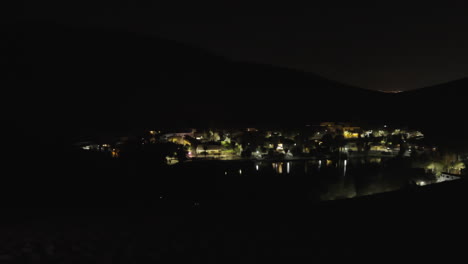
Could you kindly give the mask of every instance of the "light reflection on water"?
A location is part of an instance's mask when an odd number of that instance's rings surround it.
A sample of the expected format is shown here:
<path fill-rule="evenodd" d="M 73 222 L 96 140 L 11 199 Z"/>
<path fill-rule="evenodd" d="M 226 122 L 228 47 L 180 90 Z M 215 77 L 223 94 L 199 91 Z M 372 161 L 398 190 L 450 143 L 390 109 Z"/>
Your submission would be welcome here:
<path fill-rule="evenodd" d="M 371 157 L 367 158 L 352 158 L 337 160 L 321 160 L 255 161 L 247 160 L 208 162 L 191 162 L 186 165 L 195 167 L 188 170 L 188 174 L 193 173 L 197 175 L 203 175 L 203 171 L 208 175 L 215 177 L 221 176 L 227 181 L 219 180 L 222 184 L 221 190 L 233 188 L 233 196 L 237 195 L 245 189 L 249 189 L 253 193 L 261 194 L 269 191 L 270 197 L 277 197 L 281 193 L 286 197 L 301 197 L 297 199 L 322 200 L 331 200 L 349 198 L 396 190 L 408 185 L 409 180 L 414 179 L 414 172 L 401 167 L 398 162 L 395 166 L 394 160 L 386 158 Z M 211 180 L 209 184 L 217 182 Z M 236 188 L 233 184 L 239 184 Z"/>
<path fill-rule="evenodd" d="M 299 172 L 306 174 L 310 172 L 314 173 L 322 168 L 337 168 L 341 170 L 346 174 L 347 169 L 348 165 L 355 166 L 359 166 L 369 164 L 382 164 L 382 158 L 370 158 L 366 159 L 362 158 L 363 159 L 356 159 L 336 161 L 330 160 L 308 160 L 304 161 L 272 162 L 267 161 L 259 162 L 255 163 L 255 167 L 256 171 L 260 171 L 261 169 L 271 165 L 273 169 L 276 174 L 282 174 L 286 170 L 286 174 L 296 174 Z"/>
<path fill-rule="evenodd" d="M 285 162 L 281 161 L 277 162 L 265 161 L 259 161 L 254 163 L 254 168 L 255 172 L 261 173 L 265 171 L 269 171 L 268 168 L 274 172 L 274 174 L 284 174 L 285 171 L 287 175 L 288 174 L 314 174 L 322 168 L 324 169 L 329 168 L 338 168 L 341 170 L 345 171 L 350 163 L 354 165 L 363 164 L 375 163 L 375 160 L 365 162 L 357 161 L 352 161 L 344 160 L 337 162 L 338 161 L 327 160 L 321 161 L 323 160 L 308 160 L 306 161 L 291 161 Z M 324 166 L 321 166 L 323 162 Z"/>
<path fill-rule="evenodd" d="M 310 160 L 288 161 L 279 161 L 275 162 L 269 161 L 258 161 L 247 167 L 249 163 L 235 162 L 226 164 L 227 170 L 233 170 L 238 172 L 237 175 L 252 176 L 273 176 L 275 175 L 285 177 L 286 175 L 290 177 L 305 176 L 305 184 L 310 184 L 312 192 L 318 193 L 319 200 L 330 200 L 348 198 L 380 192 L 388 189 L 382 181 L 380 186 L 376 179 L 382 178 L 378 169 L 382 163 L 382 158 L 375 158 L 354 158 L 343 160 Z M 360 170 L 365 171 L 362 174 Z"/>
<path fill-rule="evenodd" d="M 278 162 L 280 163 L 277 163 L 276 169 L 277 167 L 277 172 L 278 174 L 282 174 L 283 172 L 283 162 Z"/>

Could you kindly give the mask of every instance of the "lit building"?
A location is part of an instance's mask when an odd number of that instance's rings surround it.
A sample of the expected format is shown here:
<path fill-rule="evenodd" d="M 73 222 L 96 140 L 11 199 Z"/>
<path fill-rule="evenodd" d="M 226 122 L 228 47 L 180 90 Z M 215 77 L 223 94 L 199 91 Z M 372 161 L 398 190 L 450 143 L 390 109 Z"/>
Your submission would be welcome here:
<path fill-rule="evenodd" d="M 424 134 L 419 131 L 411 131 L 407 133 L 408 138 L 420 138 L 424 137 Z"/>
<path fill-rule="evenodd" d="M 375 130 L 377 131 L 373 131 L 373 133 L 372 133 L 374 137 L 384 137 L 388 135 L 388 132 L 383 130 Z"/>
<path fill-rule="evenodd" d="M 441 175 L 437 177 L 437 181 L 438 183 L 447 181 L 451 181 L 460 179 L 460 175 L 456 175 L 451 173 L 444 172 L 440 174 Z"/>
<path fill-rule="evenodd" d="M 370 151 L 381 152 L 392 152 L 392 150 L 388 147 L 384 145 L 374 145 L 370 146 Z"/>
<path fill-rule="evenodd" d="M 279 143 L 277 146 L 276 151 L 283 152 L 284 152 L 284 148 L 282 143 Z"/>
<path fill-rule="evenodd" d="M 359 135 L 359 133 L 346 130 L 343 133 L 344 138 L 348 139 L 359 138 L 360 133 Z"/>
<path fill-rule="evenodd" d="M 195 129 L 193 129 L 189 132 L 180 132 L 168 133 L 164 134 L 161 136 L 161 140 L 166 141 L 170 138 L 175 137 L 182 137 L 182 138 L 186 136 L 194 137 Z"/>
<path fill-rule="evenodd" d="M 191 145 L 191 143 L 183 137 L 177 136 L 173 136 L 166 139 L 169 143 L 170 142 L 181 145 Z"/>
<path fill-rule="evenodd" d="M 204 155 L 206 151 L 207 156 L 208 155 L 220 155 L 222 150 L 222 146 L 221 145 L 217 145 L 211 144 L 209 145 L 201 145 L 197 146 L 196 150 L 196 154 L 199 155 Z"/>

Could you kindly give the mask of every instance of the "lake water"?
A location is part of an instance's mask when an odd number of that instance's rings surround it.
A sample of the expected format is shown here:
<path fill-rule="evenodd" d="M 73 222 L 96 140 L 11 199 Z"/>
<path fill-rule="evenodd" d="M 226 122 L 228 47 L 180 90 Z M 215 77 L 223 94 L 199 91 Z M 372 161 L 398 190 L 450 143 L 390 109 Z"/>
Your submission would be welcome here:
<path fill-rule="evenodd" d="M 343 199 L 397 190 L 407 186 L 416 175 L 415 171 L 389 159 L 381 158 L 356 158 L 338 161 L 326 160 L 260 161 L 243 160 L 235 161 L 222 161 L 210 160 L 189 162 L 178 165 L 176 169 L 178 175 L 184 175 L 184 179 L 179 179 L 179 183 L 183 181 L 188 182 L 190 187 L 185 189 L 186 194 L 192 194 L 203 199 L 231 199 L 235 196 L 239 199 L 271 200 L 280 199 L 295 199 L 321 201 Z"/>

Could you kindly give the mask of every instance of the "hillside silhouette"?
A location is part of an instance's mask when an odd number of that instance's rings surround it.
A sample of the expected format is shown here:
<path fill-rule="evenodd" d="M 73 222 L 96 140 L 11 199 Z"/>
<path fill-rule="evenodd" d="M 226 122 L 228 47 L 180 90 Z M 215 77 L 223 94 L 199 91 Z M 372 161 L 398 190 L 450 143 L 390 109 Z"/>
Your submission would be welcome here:
<path fill-rule="evenodd" d="M 466 90 L 468 86 L 468 78 L 458 80 L 405 92 L 394 95 L 394 101 L 399 103 L 395 112 L 399 114 L 393 117 L 393 119 L 399 119 L 400 122 L 406 123 L 410 123 L 424 130 L 428 137 L 436 143 L 440 145 L 446 146 L 454 150 L 464 150 L 468 145 L 468 127 L 463 119 L 466 101 Z"/>
<path fill-rule="evenodd" d="M 24 23 L 10 26 L 4 35 L 7 39 L 7 48 L 3 49 L 8 59 L 3 71 L 9 83 L 8 102 L 22 106 L 15 115 L 22 119 L 29 118 L 33 122 L 39 118 L 53 126 L 56 121 L 75 127 L 107 128 L 164 125 L 170 126 L 179 125 L 183 126 L 213 124 L 252 124 L 267 123 L 282 124 L 337 119 L 344 121 L 360 118 L 358 113 L 367 112 L 368 106 L 379 93 L 333 82 L 312 74 L 270 66 L 239 62 L 232 62 L 199 49 L 171 41 L 125 32 L 106 30 L 67 27 L 48 22 Z"/>
<path fill-rule="evenodd" d="M 231 61 L 188 45 L 151 36 L 109 29 L 79 28 L 41 21 L 28 21 L 4 27 L 2 57 L 8 58 L 2 62 L 3 102 L 3 119 L 8 120 L 24 130 L 33 127 L 40 127 L 43 134 L 40 138 L 54 139 L 72 134 L 91 134 L 97 131 L 125 131 L 136 129 L 157 127 L 256 126 L 296 126 L 324 121 L 345 121 L 382 124 L 388 122 L 398 125 L 424 129 L 433 137 L 438 137 L 443 141 L 447 136 L 459 140 L 464 140 L 466 128 L 460 120 L 464 98 L 462 94 L 468 79 L 397 94 L 383 93 L 359 88 L 332 81 L 310 73 L 266 65 Z"/>

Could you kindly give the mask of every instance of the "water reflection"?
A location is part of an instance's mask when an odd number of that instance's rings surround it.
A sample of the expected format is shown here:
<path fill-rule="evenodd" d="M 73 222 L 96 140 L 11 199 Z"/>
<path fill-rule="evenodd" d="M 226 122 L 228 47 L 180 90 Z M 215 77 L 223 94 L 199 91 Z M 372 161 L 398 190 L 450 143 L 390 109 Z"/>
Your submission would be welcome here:
<path fill-rule="evenodd" d="M 346 176 L 347 160 L 344 160 L 343 172 L 343 176 Z"/>
<path fill-rule="evenodd" d="M 311 192 L 321 200 L 330 200 L 348 198 L 382 192 L 401 187 L 398 183 L 394 184 L 392 179 L 388 173 L 384 175 L 381 171 L 382 167 L 381 165 L 383 161 L 381 157 L 370 157 L 368 158 L 355 158 L 339 160 L 314 160 L 279 162 L 266 162 L 264 161 L 260 164 L 255 164 L 255 171 L 259 172 L 262 167 L 271 166 L 273 175 L 281 175 L 285 174 L 292 175 L 302 175 L 307 176 L 304 184 L 309 184 Z M 261 174 L 264 175 L 272 175 L 270 174 Z"/>
<path fill-rule="evenodd" d="M 282 174 L 283 172 L 283 162 L 278 162 L 280 163 L 277 163 L 276 169 L 277 167 L 277 172 L 278 174 Z"/>
<path fill-rule="evenodd" d="M 313 160 L 299 161 L 277 162 L 269 162 L 257 163 L 254 165 L 257 172 L 263 167 L 267 167 L 272 166 L 274 174 L 283 174 L 284 172 L 287 174 L 316 174 L 322 170 L 328 171 L 331 169 L 342 172 L 341 174 L 346 175 L 350 166 L 353 168 L 363 166 L 368 166 L 369 164 L 373 164 L 377 165 L 382 162 L 381 158 L 372 158 L 368 159 L 347 159 L 339 161 L 329 160 Z"/>
<path fill-rule="evenodd" d="M 370 157 L 368 158 L 351 158 L 339 160 L 295 160 L 274 162 L 270 161 L 225 161 L 217 163 L 212 163 L 208 166 L 204 163 L 200 163 L 199 168 L 208 174 L 222 175 L 226 177 L 243 176 L 241 186 L 253 186 L 253 193 L 270 190 L 273 196 L 284 191 L 287 196 L 302 195 L 308 199 L 330 200 L 348 198 L 399 189 L 407 185 L 409 177 L 412 177 L 412 172 L 399 170 L 399 165 L 389 165 L 388 159 Z M 287 185 L 291 184 L 287 190 L 283 190 Z M 195 162 L 189 164 L 197 166 Z M 229 179 L 231 185 L 232 179 Z"/>

